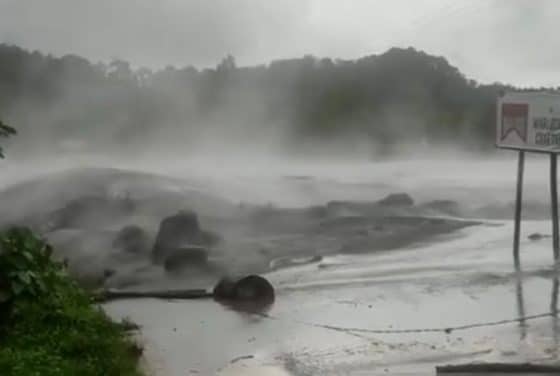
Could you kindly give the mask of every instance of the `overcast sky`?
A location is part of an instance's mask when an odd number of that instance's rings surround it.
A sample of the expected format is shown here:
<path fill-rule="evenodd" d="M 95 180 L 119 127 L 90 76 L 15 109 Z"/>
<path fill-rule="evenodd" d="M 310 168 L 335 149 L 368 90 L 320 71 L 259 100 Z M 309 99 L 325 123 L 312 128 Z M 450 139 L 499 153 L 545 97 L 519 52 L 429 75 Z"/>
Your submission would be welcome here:
<path fill-rule="evenodd" d="M 178 66 L 193 65 L 198 67 L 213 66 L 228 53 L 235 55 L 238 65 L 266 63 L 273 59 L 295 57 L 311 54 L 321 57 L 350 58 L 381 53 L 393 46 L 406 47 L 411 46 L 446 58 L 469 77 L 484 82 L 502 81 L 522 85 L 560 85 L 560 0 L 35 0 L 0 0 L 0 43 L 10 43 L 59 55 L 71 53 L 81 55 L 95 61 L 122 58 L 138 66 L 143 65 L 156 68 L 170 64 Z"/>

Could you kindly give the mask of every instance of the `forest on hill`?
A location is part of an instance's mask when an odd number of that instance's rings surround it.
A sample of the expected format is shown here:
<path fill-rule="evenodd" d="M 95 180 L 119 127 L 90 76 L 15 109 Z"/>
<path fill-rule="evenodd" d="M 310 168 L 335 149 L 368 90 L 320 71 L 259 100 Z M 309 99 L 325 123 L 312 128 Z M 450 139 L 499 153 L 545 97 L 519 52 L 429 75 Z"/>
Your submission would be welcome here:
<path fill-rule="evenodd" d="M 145 68 L 134 68 L 127 61 L 115 60 L 109 63 L 93 63 L 79 56 L 69 55 L 58 57 L 25 50 L 16 46 L 0 45 L 0 116 L 17 129 L 19 137 L 13 140 L 34 148 L 44 148 L 45 140 L 52 140 L 57 145 L 75 144 L 83 146 L 103 145 L 109 148 L 124 149 L 164 143 L 192 146 L 201 140 L 219 138 L 223 140 L 251 140 L 256 143 L 267 138 L 298 148 L 305 148 L 306 142 L 318 142 L 352 138 L 358 139 L 380 153 L 391 153 L 400 144 L 459 144 L 467 149 L 488 150 L 493 147 L 494 139 L 496 98 L 501 91 L 514 88 L 503 84 L 481 84 L 467 78 L 444 58 L 430 55 L 412 48 L 402 49 L 394 48 L 380 55 L 373 55 L 354 60 L 336 60 L 306 56 L 299 58 L 273 61 L 266 65 L 238 67 L 233 56 L 228 55 L 214 68 L 198 69 L 191 66 L 180 68 L 170 66 L 156 71 Z"/>

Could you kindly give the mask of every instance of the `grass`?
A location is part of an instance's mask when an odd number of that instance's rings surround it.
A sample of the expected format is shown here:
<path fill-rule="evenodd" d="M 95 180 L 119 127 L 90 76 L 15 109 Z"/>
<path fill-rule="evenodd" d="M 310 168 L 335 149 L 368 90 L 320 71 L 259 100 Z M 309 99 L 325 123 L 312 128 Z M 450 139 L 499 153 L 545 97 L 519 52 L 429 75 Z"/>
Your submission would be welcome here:
<path fill-rule="evenodd" d="M 64 274 L 59 272 L 55 280 L 49 280 L 48 291 L 40 294 L 21 294 L 9 302 L 9 315 L 0 325 L 0 376 L 142 376 L 138 367 L 138 361 L 141 351 L 127 334 L 125 325 L 112 322 L 99 307 L 91 303 L 91 297 Z M 0 256 L 5 257 L 6 252 Z"/>

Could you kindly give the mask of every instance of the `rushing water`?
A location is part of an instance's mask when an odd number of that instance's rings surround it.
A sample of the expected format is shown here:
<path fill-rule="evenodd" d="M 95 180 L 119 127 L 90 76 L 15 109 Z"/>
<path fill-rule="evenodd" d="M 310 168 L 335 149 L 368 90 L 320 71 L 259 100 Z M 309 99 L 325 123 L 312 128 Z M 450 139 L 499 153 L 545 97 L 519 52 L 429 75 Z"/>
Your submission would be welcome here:
<path fill-rule="evenodd" d="M 278 298 L 268 317 L 252 316 L 227 310 L 210 301 L 184 302 L 166 302 L 151 300 L 114 302 L 106 307 L 114 317 L 128 316 L 143 326 L 142 335 L 148 342 L 148 357 L 159 360 L 161 375 L 184 375 L 191 371 L 209 375 L 218 373 L 246 375 L 253 368 L 274 365 L 298 375 L 433 374 L 435 365 L 479 361 L 556 361 L 558 356 L 558 337 L 556 318 L 548 317 L 522 323 L 512 323 L 450 332 L 385 334 L 370 333 L 366 330 L 444 328 L 497 321 L 550 312 L 555 280 L 550 272 L 552 253 L 548 242 L 535 243 L 523 241 L 523 264 L 526 275 L 518 285 L 511 266 L 511 225 L 505 224 L 499 227 L 484 227 L 461 230 L 459 236 L 415 248 L 385 254 L 336 257 L 327 260 L 329 267 L 318 269 L 316 265 L 279 271 L 269 276 L 278 288 Z M 524 234 L 548 230 L 548 221 L 524 223 Z"/>
<path fill-rule="evenodd" d="M 267 276 L 277 288 L 277 301 L 266 315 L 249 315 L 227 309 L 212 301 L 166 301 L 149 299 L 112 302 L 104 307 L 115 318 L 129 317 L 143 327 L 139 339 L 145 343 L 148 363 L 158 376 L 193 375 L 358 375 L 387 374 L 434 375 L 434 365 L 478 361 L 557 361 L 558 335 L 555 317 L 451 331 L 424 331 L 408 333 L 381 333 L 376 330 L 439 329 L 506 320 L 549 312 L 556 303 L 557 281 L 552 266 L 552 252 L 549 238 L 534 243 L 526 238 L 533 232 L 550 233 L 550 225 L 544 212 L 541 219 L 523 223 L 522 243 L 523 277 L 518 279 L 513 272 L 511 254 L 512 223 L 508 220 L 483 220 L 483 225 L 467 228 L 398 250 L 370 254 L 330 256 L 317 263 L 272 272 Z M 48 171 L 86 165 L 109 166 L 138 170 L 187 179 L 192 187 L 234 202 L 269 203 L 282 207 L 322 204 L 331 200 L 376 200 L 391 192 L 408 192 L 419 202 L 437 199 L 452 199 L 467 207 L 510 203 L 514 197 L 515 159 L 457 160 L 448 159 L 366 163 L 293 163 L 265 161 L 260 163 L 222 163 L 192 160 L 180 164 L 151 159 L 135 163 L 76 157 L 72 162 L 53 161 L 49 166 L 3 165 L 3 173 L 13 182 Z M 525 200 L 545 205 L 548 201 L 547 165 L 543 159 L 528 160 L 525 188 Z"/>

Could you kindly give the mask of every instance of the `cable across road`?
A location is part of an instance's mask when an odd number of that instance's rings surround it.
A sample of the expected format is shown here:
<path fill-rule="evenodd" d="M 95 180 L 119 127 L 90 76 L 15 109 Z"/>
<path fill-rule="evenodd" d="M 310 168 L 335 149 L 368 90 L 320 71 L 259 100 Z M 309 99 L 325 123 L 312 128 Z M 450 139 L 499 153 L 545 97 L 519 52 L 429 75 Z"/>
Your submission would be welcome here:
<path fill-rule="evenodd" d="M 422 333 L 439 333 L 450 334 L 456 331 L 461 331 L 485 327 L 489 327 L 517 323 L 522 323 L 527 321 L 536 320 L 548 317 L 555 317 L 560 311 L 552 311 L 550 312 L 497 321 L 481 322 L 462 325 L 444 327 L 396 329 L 370 329 L 338 326 L 332 325 L 312 323 L 298 320 L 292 320 L 302 325 L 330 330 L 335 331 L 349 333 L 387 334 L 399 334 Z M 281 319 L 264 313 L 262 316 L 274 320 L 281 320 Z"/>

